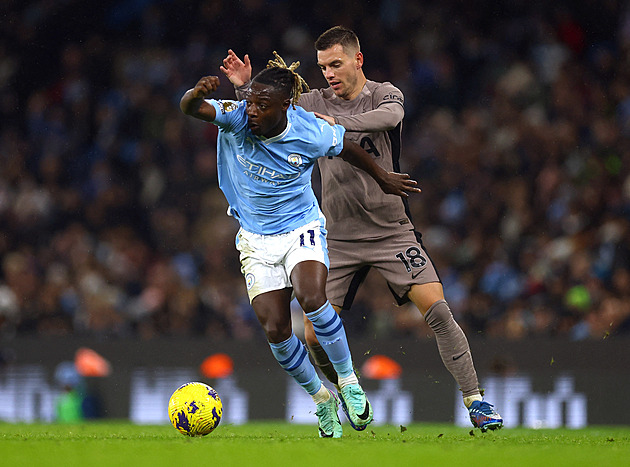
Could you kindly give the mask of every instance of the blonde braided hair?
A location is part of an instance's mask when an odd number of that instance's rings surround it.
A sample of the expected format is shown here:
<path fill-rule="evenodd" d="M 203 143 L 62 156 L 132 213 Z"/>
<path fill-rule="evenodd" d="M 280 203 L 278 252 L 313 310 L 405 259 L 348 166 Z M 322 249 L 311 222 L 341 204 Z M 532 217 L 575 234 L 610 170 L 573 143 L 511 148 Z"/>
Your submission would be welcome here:
<path fill-rule="evenodd" d="M 294 109 L 302 92 L 309 92 L 310 88 L 306 82 L 295 70 L 299 67 L 300 63 L 299 61 L 293 62 L 289 67 L 282 57 L 275 51 L 273 53 L 275 59 L 269 60 L 266 68 L 276 68 L 285 69 L 291 72 L 293 77 L 293 83 L 291 91 L 291 102 Z"/>

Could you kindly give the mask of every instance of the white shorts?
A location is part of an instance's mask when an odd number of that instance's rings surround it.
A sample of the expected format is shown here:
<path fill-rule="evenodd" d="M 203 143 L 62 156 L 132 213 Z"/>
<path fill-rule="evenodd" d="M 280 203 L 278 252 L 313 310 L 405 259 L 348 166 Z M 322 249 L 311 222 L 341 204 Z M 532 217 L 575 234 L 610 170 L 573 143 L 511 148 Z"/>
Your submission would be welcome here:
<path fill-rule="evenodd" d="M 329 261 L 326 236 L 325 219 L 322 214 L 319 220 L 314 221 L 302 227 L 287 233 L 275 235 L 259 235 L 240 229 L 236 238 L 236 248 L 240 253 L 241 271 L 245 278 L 250 303 L 258 295 L 266 292 L 293 287 L 290 278 L 292 270 L 298 263 L 309 260 L 317 261 L 329 267 Z"/>

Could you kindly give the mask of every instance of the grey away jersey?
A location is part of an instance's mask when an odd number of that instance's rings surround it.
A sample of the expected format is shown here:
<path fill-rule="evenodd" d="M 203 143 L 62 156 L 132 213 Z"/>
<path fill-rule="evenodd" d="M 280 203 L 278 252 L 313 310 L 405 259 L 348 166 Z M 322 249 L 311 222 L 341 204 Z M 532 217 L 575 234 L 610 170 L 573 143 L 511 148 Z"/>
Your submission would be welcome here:
<path fill-rule="evenodd" d="M 337 240 L 368 239 L 391 235 L 401 231 L 408 231 L 414 228 L 409 219 L 406 203 L 400 196 L 384 194 L 379 186 L 368 174 L 339 158 L 322 158 L 318 160 L 322 182 L 322 209 L 327 219 L 328 238 Z M 402 92 L 389 82 L 381 83 L 368 80 L 360 94 L 349 102 L 336 96 L 331 88 L 315 90 L 300 96 L 299 105 L 308 110 L 335 117 L 337 122 L 346 128 L 346 137 L 363 147 L 384 170 L 399 172 L 399 160 L 401 152 L 401 135 L 404 112 Z M 361 127 L 369 130 L 357 131 Z"/>

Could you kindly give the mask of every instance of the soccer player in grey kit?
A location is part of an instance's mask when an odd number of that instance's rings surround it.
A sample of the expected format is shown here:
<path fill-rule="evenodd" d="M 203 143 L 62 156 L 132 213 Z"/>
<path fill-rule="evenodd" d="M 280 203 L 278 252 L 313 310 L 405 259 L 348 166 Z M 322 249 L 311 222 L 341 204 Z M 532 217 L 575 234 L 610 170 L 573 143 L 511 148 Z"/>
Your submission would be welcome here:
<path fill-rule="evenodd" d="M 321 205 L 327 219 L 330 266 L 327 284 L 327 296 L 337 312 L 350 309 L 358 288 L 372 267 L 382 274 L 399 305 L 411 300 L 422 314 L 435 335 L 440 356 L 459 386 L 472 423 L 483 431 L 502 427 L 503 421 L 492 405 L 483 400 L 467 338 L 455 320 L 445 299 L 441 282 L 435 268 L 422 243 L 420 233 L 416 231 L 411 221 L 406 200 L 382 192 L 373 179 L 339 158 L 320 158 L 319 163 L 322 187 Z M 339 25 L 324 32 L 315 43 L 318 64 L 330 87 L 301 94 L 298 105 L 331 123 L 346 127 L 347 136 L 368 151 L 384 170 L 398 172 L 401 152 L 401 133 L 404 114 L 404 96 L 400 90 L 388 82 L 381 83 L 368 80 L 363 73 L 363 56 L 357 36 L 353 31 Z M 221 69 L 235 86 L 240 98 L 245 93 L 251 74 L 251 64 L 246 54 L 243 61 L 230 49 Z M 305 339 L 315 363 L 332 383 L 337 383 L 337 375 L 316 337 L 311 323 L 305 318 Z"/>

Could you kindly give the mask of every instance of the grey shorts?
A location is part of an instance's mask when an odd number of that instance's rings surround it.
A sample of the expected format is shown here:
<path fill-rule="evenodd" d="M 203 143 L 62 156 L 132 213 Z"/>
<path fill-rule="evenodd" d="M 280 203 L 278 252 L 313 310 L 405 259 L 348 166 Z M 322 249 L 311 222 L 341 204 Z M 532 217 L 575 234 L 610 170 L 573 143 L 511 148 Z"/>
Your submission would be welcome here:
<path fill-rule="evenodd" d="M 328 239 L 330 265 L 327 283 L 327 295 L 330 302 L 345 309 L 350 309 L 358 288 L 372 268 L 376 269 L 385 279 L 398 304 L 402 305 L 408 301 L 407 293 L 413 285 L 440 281 L 438 274 L 422 243 L 420 234 L 412 230 L 376 239 L 357 241 L 343 241 Z"/>

